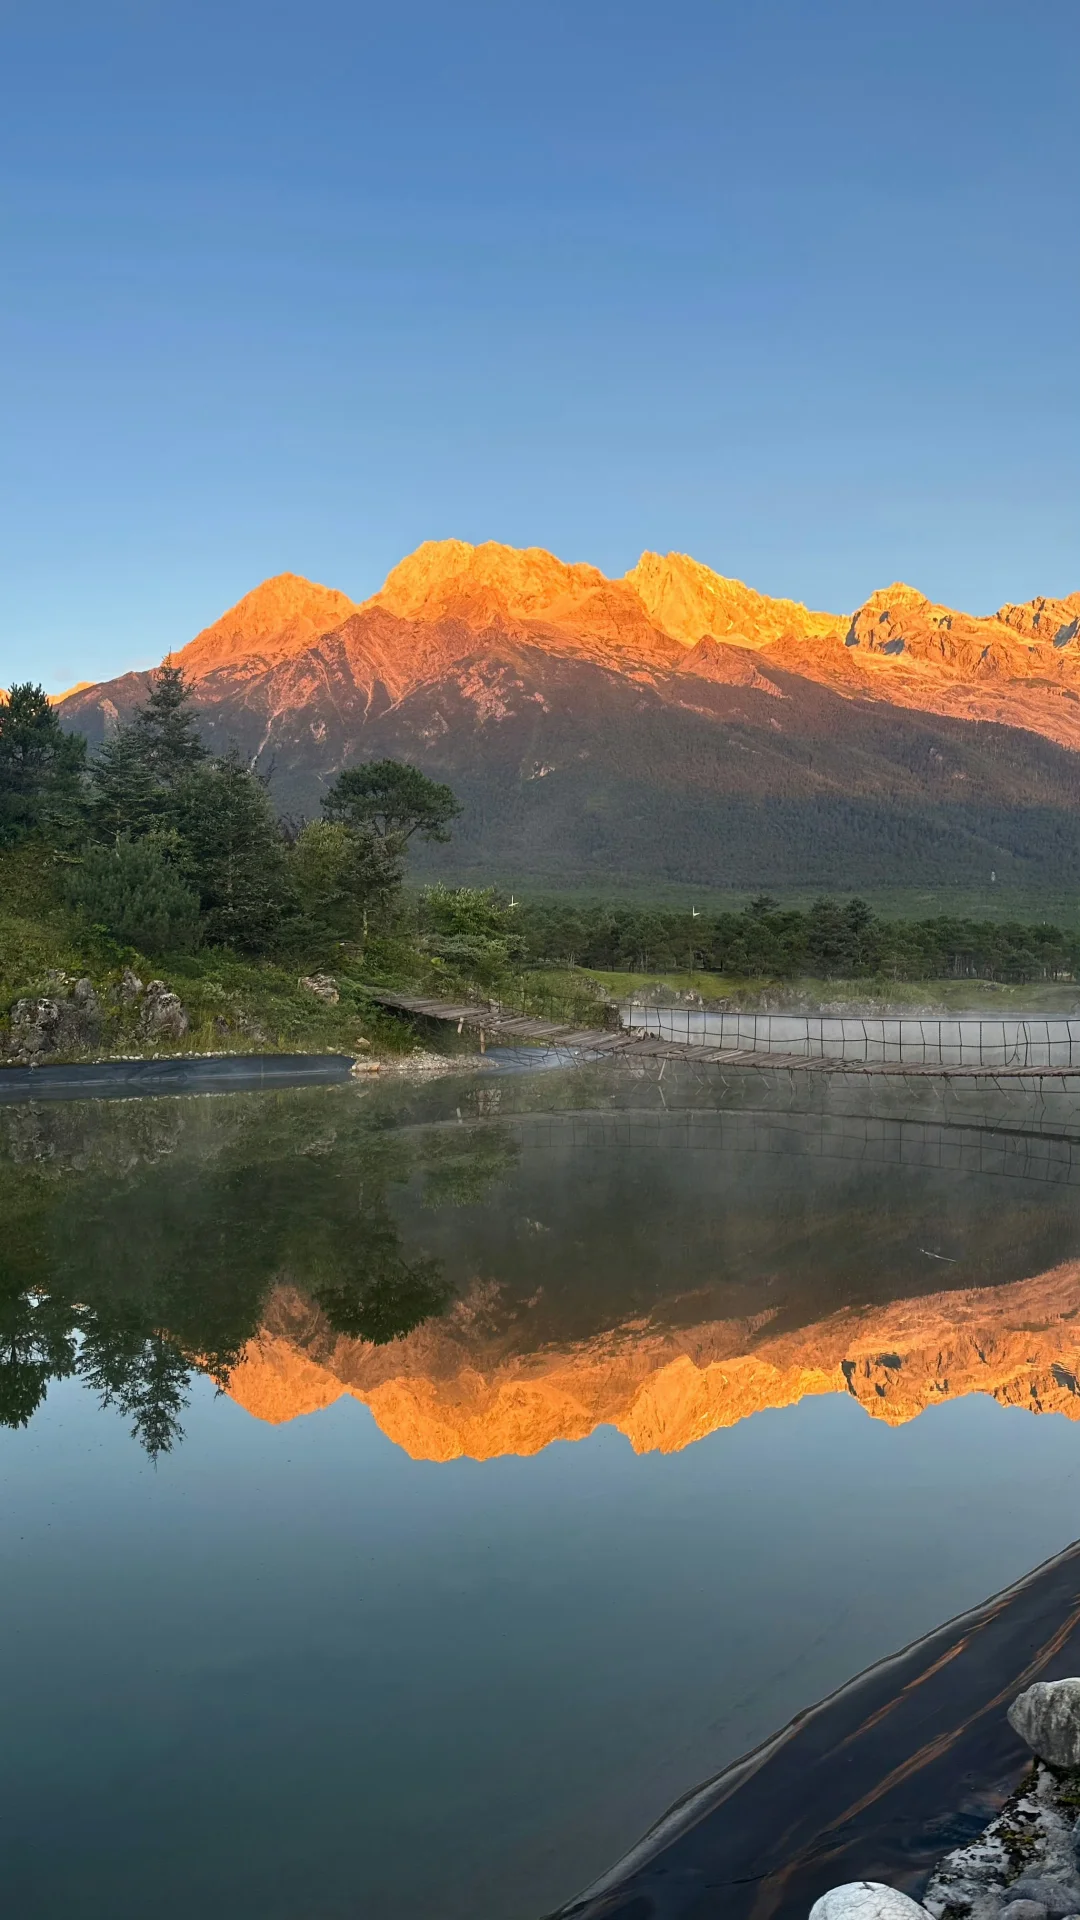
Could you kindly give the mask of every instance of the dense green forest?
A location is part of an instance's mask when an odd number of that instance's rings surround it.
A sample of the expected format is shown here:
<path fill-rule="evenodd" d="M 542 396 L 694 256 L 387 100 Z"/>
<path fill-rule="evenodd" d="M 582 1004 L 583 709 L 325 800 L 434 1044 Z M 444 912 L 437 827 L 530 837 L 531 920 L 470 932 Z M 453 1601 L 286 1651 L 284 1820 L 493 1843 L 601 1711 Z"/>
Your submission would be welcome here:
<path fill-rule="evenodd" d="M 761 896 L 741 911 L 710 913 L 620 905 L 564 903 L 552 898 L 521 907 L 518 927 L 531 962 L 629 972 L 705 972 L 748 978 L 818 977 L 908 979 L 979 978 L 1009 983 L 1073 978 L 1080 964 L 1080 934 L 1051 925 L 956 918 L 943 914 L 919 920 L 885 920 L 857 897 L 843 902 L 824 897 L 807 908 L 784 908 L 768 896 Z"/>

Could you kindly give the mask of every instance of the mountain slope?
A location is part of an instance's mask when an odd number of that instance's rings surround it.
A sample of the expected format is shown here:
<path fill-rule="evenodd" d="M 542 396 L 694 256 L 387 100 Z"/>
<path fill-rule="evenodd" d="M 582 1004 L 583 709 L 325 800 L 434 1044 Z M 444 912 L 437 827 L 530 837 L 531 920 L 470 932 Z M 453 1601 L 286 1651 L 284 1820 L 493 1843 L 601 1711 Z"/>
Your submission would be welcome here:
<path fill-rule="evenodd" d="M 615 877 L 680 879 L 694 884 L 851 886 L 970 883 L 988 878 L 1080 883 L 1080 644 L 1080 597 L 1005 608 L 992 619 L 958 614 L 899 584 L 875 595 L 848 621 L 763 596 L 680 555 L 645 555 L 621 581 L 542 551 L 429 541 L 392 571 L 380 593 L 362 605 L 288 574 L 265 583 L 176 656 L 193 678 L 208 740 L 268 764 L 283 809 L 309 814 L 341 765 L 383 755 L 410 759 L 455 786 L 466 808 L 451 849 L 427 855 L 431 870 L 603 883 Z M 70 694 L 60 712 L 94 742 L 146 694 L 148 675 L 131 675 Z"/>
<path fill-rule="evenodd" d="M 338 626 L 355 611 L 355 603 L 341 592 L 311 583 L 299 576 L 287 573 L 264 581 L 211 626 L 203 630 L 175 658 L 193 680 L 211 672 L 256 658 L 268 663 L 298 653 L 328 631 Z"/>

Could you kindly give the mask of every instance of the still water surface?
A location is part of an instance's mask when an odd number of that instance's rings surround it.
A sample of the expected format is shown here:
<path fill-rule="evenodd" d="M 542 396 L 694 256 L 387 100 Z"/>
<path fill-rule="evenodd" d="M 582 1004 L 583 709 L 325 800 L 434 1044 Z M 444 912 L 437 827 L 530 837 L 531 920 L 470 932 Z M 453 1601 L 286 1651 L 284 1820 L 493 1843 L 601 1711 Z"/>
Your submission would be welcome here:
<path fill-rule="evenodd" d="M 203 1915 L 242 1920 L 534 1920 L 600 1872 L 675 1797 L 867 1663 L 1021 1573 L 1080 1533 L 1080 1216 L 1080 1132 L 1067 1096 L 887 1094 L 830 1081 L 793 1094 L 770 1076 L 672 1072 L 587 1070 L 388 1088 L 1 1110 L 0 1481 L 4 1740 L 0 1749 L 0 1848 L 9 1910 L 44 1920 Z"/>

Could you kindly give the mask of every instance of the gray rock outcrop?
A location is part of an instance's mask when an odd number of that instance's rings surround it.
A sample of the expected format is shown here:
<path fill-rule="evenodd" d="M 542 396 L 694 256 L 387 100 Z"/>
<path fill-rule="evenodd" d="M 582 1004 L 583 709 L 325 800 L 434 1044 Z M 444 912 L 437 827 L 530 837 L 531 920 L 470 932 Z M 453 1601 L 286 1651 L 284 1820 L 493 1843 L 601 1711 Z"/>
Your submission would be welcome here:
<path fill-rule="evenodd" d="M 1080 1911 L 1080 1882 L 1066 1871 L 1065 1875 L 1056 1877 L 1046 1874 L 1026 1875 L 1008 1889 L 1009 1905 L 1002 1909 L 1002 1913 L 1012 1913 L 1014 1920 L 1025 1920 L 1024 1914 L 1017 1916 L 1013 1910 L 1017 1905 L 1035 1908 L 1049 1920 L 1062 1920 Z M 1028 1915 L 1026 1920 L 1037 1920 L 1037 1916 Z"/>
<path fill-rule="evenodd" d="M 12 1064 L 31 1065 L 59 1054 L 78 1054 L 94 1047 L 100 1035 L 101 1015 L 98 999 L 90 979 L 81 979 L 68 991 L 19 998 L 11 1010 L 7 1055 Z M 50 984 L 58 980 L 68 987 L 67 976 L 53 974 Z"/>
<path fill-rule="evenodd" d="M 1019 1696 L 1008 1710 L 1008 1722 L 1041 1760 L 1056 1768 L 1071 1769 L 1080 1767 L 1080 1678 L 1067 1678 L 1056 1681 L 1035 1683 Z"/>
<path fill-rule="evenodd" d="M 1064 1920 L 1065 1916 L 1080 1915 L 1080 1887 L 1075 1854 L 1076 1813 L 1073 1781 L 1037 1761 L 1032 1773 L 976 1841 L 946 1856 L 937 1867 L 923 1896 L 925 1908 L 938 1920 L 1005 1920 Z"/>
<path fill-rule="evenodd" d="M 97 1016 L 100 1010 L 98 998 L 92 983 L 88 977 L 78 979 L 71 991 L 71 1003 L 83 1014 L 90 1017 Z"/>
<path fill-rule="evenodd" d="M 141 1013 L 141 1026 L 149 1037 L 178 1039 L 184 1037 L 190 1029 L 189 1017 L 179 997 L 164 981 L 156 980 L 147 985 Z"/>
<path fill-rule="evenodd" d="M 121 1005 L 126 1008 L 134 1007 L 142 997 L 145 990 L 143 983 L 130 967 L 126 967 L 123 972 L 119 985 L 118 996 Z"/>

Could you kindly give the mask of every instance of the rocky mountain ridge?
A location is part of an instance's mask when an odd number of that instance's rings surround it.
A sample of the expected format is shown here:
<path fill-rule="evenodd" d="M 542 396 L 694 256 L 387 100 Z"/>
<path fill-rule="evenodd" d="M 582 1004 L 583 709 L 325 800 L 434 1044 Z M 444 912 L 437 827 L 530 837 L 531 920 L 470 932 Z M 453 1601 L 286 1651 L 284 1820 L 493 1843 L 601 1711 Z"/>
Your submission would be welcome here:
<path fill-rule="evenodd" d="M 267 666 L 299 656 L 348 625 L 354 638 L 368 629 L 395 638 L 399 682 L 415 684 L 463 645 L 485 635 L 541 643 L 550 651 L 613 660 L 635 657 L 640 664 L 671 665 L 673 643 L 690 650 L 705 638 L 752 650 L 775 650 L 776 658 L 828 682 L 843 670 L 838 640 L 857 669 L 875 656 L 970 680 L 1004 674 L 1021 679 L 1080 677 L 1080 651 L 1069 653 L 1080 632 L 1080 594 L 1004 606 L 991 616 L 974 616 L 937 604 L 900 581 L 876 593 L 850 616 L 811 611 L 800 603 L 766 595 L 717 574 L 685 554 L 644 552 L 628 574 L 611 580 L 590 564 L 562 562 L 546 551 L 448 540 L 425 542 L 392 570 L 380 591 L 363 603 L 289 573 L 265 580 L 175 655 L 195 682 L 243 662 Z M 443 633 L 441 647 L 416 630 L 435 626 Z M 98 690 L 90 683 L 81 683 L 66 700 Z"/>
<path fill-rule="evenodd" d="M 209 741 L 264 761 L 286 809 L 309 813 L 341 764 L 386 754 L 412 760 L 456 785 L 467 805 L 453 856 L 461 865 L 532 874 L 681 878 L 753 886 L 804 877 L 824 886 L 1033 869 L 1049 855 L 1059 880 L 1080 866 L 1072 815 L 1080 796 L 1080 593 L 973 617 L 935 604 L 903 584 L 882 590 L 849 618 L 814 611 L 723 578 L 683 554 L 645 554 L 621 580 L 539 550 L 446 541 L 425 543 L 393 569 L 382 589 L 364 604 L 289 574 L 266 581 L 176 655 L 193 681 Z M 61 716 L 95 743 L 146 694 L 147 673 L 76 690 L 60 703 Z"/>

